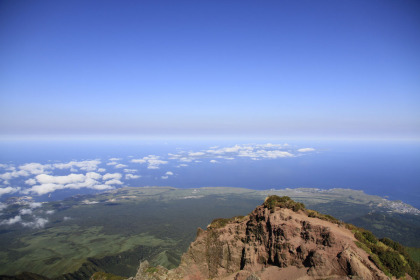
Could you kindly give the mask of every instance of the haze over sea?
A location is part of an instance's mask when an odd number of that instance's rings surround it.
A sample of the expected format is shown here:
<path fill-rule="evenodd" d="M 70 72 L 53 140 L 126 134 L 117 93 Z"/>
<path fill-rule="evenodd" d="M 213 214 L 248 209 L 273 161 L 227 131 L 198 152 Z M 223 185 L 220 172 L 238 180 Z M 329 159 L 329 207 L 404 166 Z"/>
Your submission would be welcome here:
<path fill-rule="evenodd" d="M 214 186 L 239 187 L 252 189 L 313 188 L 325 189 L 336 188 L 348 188 L 362 190 L 367 193 L 405 202 L 420 209 L 420 167 L 417 163 L 420 159 L 420 143 L 416 141 L 351 141 L 337 140 L 333 141 L 319 140 L 310 141 L 252 140 L 195 140 L 181 139 L 168 141 L 161 138 L 157 140 L 147 139 L 117 140 L 29 140 L 11 141 L 3 140 L 0 145 L 0 160 L 2 184 L 9 188 L 10 192 L 5 191 L 1 199 L 4 200 L 11 196 L 30 194 L 38 201 L 51 201 L 82 193 L 92 193 L 125 186 L 139 187 L 146 186 L 170 186 L 180 188 L 190 188 Z M 93 176 L 94 182 L 88 180 L 88 174 L 98 174 Z M 75 174 L 82 174 L 85 178 L 74 178 Z M 23 169 L 28 173 L 18 174 Z"/>
<path fill-rule="evenodd" d="M 226 186 L 260 189 L 298 188 L 350 188 L 408 203 L 420 208 L 420 0 L 289 1 L 191 1 L 187 0 L 135 1 L 90 0 L 55 1 L 49 0 L 23 1 L 3 0 L 0 4 L 0 199 L 28 195 L 39 201 L 62 199 L 80 193 L 89 193 L 129 186 L 171 186 L 179 188 Z"/>

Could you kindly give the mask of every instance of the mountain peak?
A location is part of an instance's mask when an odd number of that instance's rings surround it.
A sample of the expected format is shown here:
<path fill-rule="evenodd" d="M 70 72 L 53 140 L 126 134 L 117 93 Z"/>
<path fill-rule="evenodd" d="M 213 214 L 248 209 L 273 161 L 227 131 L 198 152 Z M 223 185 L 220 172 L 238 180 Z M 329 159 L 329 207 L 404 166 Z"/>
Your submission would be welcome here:
<path fill-rule="evenodd" d="M 377 267 L 367 252 L 356 245 L 357 241 L 353 232 L 344 224 L 333 218 L 305 208 L 302 203 L 295 202 L 288 197 L 269 196 L 264 203 L 248 215 L 226 219 L 216 219 L 208 226 L 206 230 L 198 229 L 196 239 L 183 256 L 179 267 L 169 271 L 162 267 L 151 268 L 147 263 L 142 263 L 136 276 L 131 280 L 156 279 L 224 279 L 247 280 L 260 279 L 389 279 L 386 274 Z"/>

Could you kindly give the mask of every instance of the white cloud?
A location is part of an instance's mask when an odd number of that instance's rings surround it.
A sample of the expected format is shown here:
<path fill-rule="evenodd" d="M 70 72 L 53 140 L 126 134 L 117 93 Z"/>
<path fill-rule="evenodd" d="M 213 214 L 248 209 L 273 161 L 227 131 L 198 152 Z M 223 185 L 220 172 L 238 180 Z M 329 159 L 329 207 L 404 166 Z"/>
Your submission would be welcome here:
<path fill-rule="evenodd" d="M 25 184 L 29 185 L 33 185 L 37 184 L 37 181 L 34 179 L 32 178 L 27 180 L 26 179 Z"/>
<path fill-rule="evenodd" d="M 17 187 L 9 187 L 1 188 L 0 186 L 0 196 L 5 195 L 3 194 L 8 194 L 15 193 L 19 191 L 20 191 L 21 188 Z"/>
<path fill-rule="evenodd" d="M 22 225 L 26 227 L 37 228 L 42 228 L 48 223 L 48 219 L 41 218 L 37 218 L 32 222 L 22 222 Z"/>
<path fill-rule="evenodd" d="M 49 215 L 50 215 L 54 213 L 56 211 L 52 210 L 45 211 L 45 213 Z"/>
<path fill-rule="evenodd" d="M 116 167 L 114 168 L 123 168 L 128 166 L 123 164 L 118 164 L 114 166 Z"/>
<path fill-rule="evenodd" d="M 21 222 L 22 220 L 20 215 L 18 215 L 14 217 L 6 220 L 1 221 L 0 224 L 1 225 L 12 225 L 16 223 Z"/>
<path fill-rule="evenodd" d="M 216 160 L 210 160 L 210 163 L 218 163 L 218 161 Z"/>
<path fill-rule="evenodd" d="M 116 162 L 110 162 L 106 164 L 106 165 L 110 166 L 119 164 Z"/>
<path fill-rule="evenodd" d="M 134 173 L 139 171 L 136 169 L 124 169 L 123 171 L 126 173 Z"/>
<path fill-rule="evenodd" d="M 64 176 L 53 176 L 45 174 L 40 174 L 35 177 L 39 184 L 62 184 L 77 183 L 85 181 L 86 177 L 85 175 L 81 174 L 71 174 Z"/>
<path fill-rule="evenodd" d="M 118 173 L 108 173 L 104 175 L 103 175 L 102 179 L 105 181 L 106 180 L 113 179 L 120 180 L 122 178 L 122 174 Z"/>
<path fill-rule="evenodd" d="M 167 175 L 171 176 L 175 174 L 174 173 L 170 171 L 168 171 L 164 174 Z"/>
<path fill-rule="evenodd" d="M 123 184 L 120 180 L 116 179 L 112 179 L 110 180 L 105 182 L 105 185 L 114 185 L 118 184 L 119 185 Z"/>
<path fill-rule="evenodd" d="M 53 167 L 49 164 L 45 164 L 45 165 L 38 163 L 29 163 L 19 166 L 19 169 L 23 170 L 35 175 L 37 174 L 48 173 L 47 170 L 51 169 Z"/>
<path fill-rule="evenodd" d="M 122 159 L 120 158 L 111 158 L 108 160 L 113 161 L 118 161 Z"/>
<path fill-rule="evenodd" d="M 32 209 L 22 209 L 19 211 L 20 215 L 31 215 L 32 213 Z"/>
<path fill-rule="evenodd" d="M 24 194 L 29 193 L 34 193 L 39 195 L 43 195 L 48 193 L 53 192 L 56 190 L 64 189 L 64 186 L 59 184 L 47 183 L 48 184 L 43 184 L 34 186 L 29 189 L 25 190 Z"/>
<path fill-rule="evenodd" d="M 3 203 L 0 202 L 0 211 L 1 211 L 7 208 L 9 206 L 7 204 Z"/>
<path fill-rule="evenodd" d="M 94 171 L 98 169 L 98 165 L 102 163 L 101 162 L 100 160 L 89 160 L 85 161 L 73 161 L 66 163 L 58 163 L 53 165 L 53 167 L 60 169 L 70 169 L 76 167 L 80 169 L 80 170 L 89 171 Z"/>
<path fill-rule="evenodd" d="M 0 174 L 0 179 L 6 180 L 10 180 L 14 178 L 21 177 L 25 177 L 30 175 L 30 172 L 26 170 L 18 170 L 20 171 L 13 170 L 13 171 Z"/>
<path fill-rule="evenodd" d="M 160 178 L 165 180 L 169 178 L 169 176 L 160 176 L 162 177 Z"/>
<path fill-rule="evenodd" d="M 108 185 L 100 184 L 102 185 L 95 185 L 91 187 L 92 189 L 101 190 L 108 190 L 113 189 L 113 187 Z"/>
<path fill-rule="evenodd" d="M 137 179 L 141 177 L 140 175 L 126 174 L 125 177 L 125 179 Z"/>
<path fill-rule="evenodd" d="M 144 157 L 141 159 L 134 159 L 130 161 L 134 163 L 138 163 L 142 164 L 147 163 L 148 165 L 147 169 L 159 169 L 160 167 L 160 165 L 166 164 L 169 162 L 167 161 L 161 160 L 159 156 L 154 155 L 151 155 Z"/>
<path fill-rule="evenodd" d="M 147 160 L 143 159 L 132 159 L 131 162 L 136 163 L 142 164 L 147 162 Z"/>
<path fill-rule="evenodd" d="M 189 165 L 187 164 L 180 164 L 176 167 L 186 167 Z"/>
<path fill-rule="evenodd" d="M 0 162 L 0 168 L 1 168 L 5 169 L 9 167 L 7 164 L 1 164 Z"/>
<path fill-rule="evenodd" d="M 203 152 L 190 152 L 188 155 L 193 157 L 202 156 L 206 154 Z"/>
<path fill-rule="evenodd" d="M 70 217 L 65 216 L 63 219 L 65 221 L 72 220 L 72 218 Z"/>
<path fill-rule="evenodd" d="M 106 172 L 106 169 L 102 168 L 98 168 L 97 171 L 98 172 L 102 172 L 100 173 Z"/>
<path fill-rule="evenodd" d="M 28 189 L 23 192 L 26 193 L 34 193 L 40 195 L 42 195 L 53 192 L 57 190 L 68 189 L 76 189 L 87 188 L 99 190 L 112 189 L 112 184 L 122 184 L 119 180 L 123 176 L 119 173 L 108 173 L 102 176 L 101 174 L 94 172 L 88 172 L 85 174 L 71 174 L 64 176 L 54 176 L 42 174 L 36 176 L 36 180 L 38 181 L 39 185 L 35 185 Z M 108 182 L 105 183 L 99 183 L 100 179 Z"/>
<path fill-rule="evenodd" d="M 313 148 L 301 148 L 296 151 L 301 152 L 303 153 L 304 152 L 311 152 L 316 150 Z"/>
<path fill-rule="evenodd" d="M 28 206 L 32 209 L 34 209 L 42 206 L 42 203 L 38 202 L 32 202 L 28 203 Z"/>
<path fill-rule="evenodd" d="M 102 175 L 95 172 L 90 172 L 86 173 L 86 178 L 89 178 L 97 180 L 101 179 Z"/>

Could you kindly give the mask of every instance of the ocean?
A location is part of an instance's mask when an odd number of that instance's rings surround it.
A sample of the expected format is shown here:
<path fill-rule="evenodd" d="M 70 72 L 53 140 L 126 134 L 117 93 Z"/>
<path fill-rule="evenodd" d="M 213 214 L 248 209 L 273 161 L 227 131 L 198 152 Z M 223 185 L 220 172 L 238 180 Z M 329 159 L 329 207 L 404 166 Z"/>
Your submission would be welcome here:
<path fill-rule="evenodd" d="M 178 188 L 194 188 L 212 186 L 223 186 L 255 189 L 310 188 L 328 189 L 333 188 L 346 188 L 362 190 L 366 193 L 404 202 L 420 209 L 420 142 L 410 141 L 317 141 L 243 140 L 174 140 L 160 139 L 135 140 L 131 139 L 97 140 L 4 140 L 0 141 L 0 202 L 14 196 L 31 195 L 36 201 L 48 201 L 62 199 L 78 194 L 87 194 L 125 186 L 137 187 L 148 186 L 170 186 Z"/>

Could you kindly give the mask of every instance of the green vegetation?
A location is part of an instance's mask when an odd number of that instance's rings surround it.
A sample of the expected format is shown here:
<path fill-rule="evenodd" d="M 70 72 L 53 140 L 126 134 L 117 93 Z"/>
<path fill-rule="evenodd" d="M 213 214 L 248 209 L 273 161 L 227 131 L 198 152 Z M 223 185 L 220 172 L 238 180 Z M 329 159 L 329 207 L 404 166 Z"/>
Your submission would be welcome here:
<path fill-rule="evenodd" d="M 214 229 L 215 228 L 221 228 L 223 227 L 229 223 L 234 222 L 239 222 L 243 221 L 246 217 L 247 216 L 234 216 L 236 217 L 228 218 L 219 218 L 212 221 L 209 227 Z"/>
<path fill-rule="evenodd" d="M 146 273 L 152 274 L 158 272 L 158 269 L 155 267 L 151 267 L 153 266 L 149 267 L 146 269 Z"/>
<path fill-rule="evenodd" d="M 313 210 L 307 209 L 306 208 L 305 213 L 310 217 L 316 218 L 324 220 L 337 224 L 342 224 L 343 222 L 330 215 L 326 214 L 318 213 L 320 212 Z"/>
<path fill-rule="evenodd" d="M 415 279 L 420 279 L 420 264 L 413 260 L 411 258 L 404 246 L 388 238 L 377 239 L 370 231 L 350 225 L 347 226 L 353 231 L 357 240 L 356 244 L 368 253 L 371 259 L 375 264 L 379 268 L 389 276 L 394 276 L 398 278 L 404 277 L 406 273 L 413 277 Z"/>
<path fill-rule="evenodd" d="M 412 259 L 417 262 L 420 263 L 420 248 L 406 247 L 406 250 Z"/>
<path fill-rule="evenodd" d="M 119 276 L 110 273 L 100 272 L 96 272 L 91 276 L 90 280 L 122 280 L 126 278 Z"/>
<path fill-rule="evenodd" d="M 290 209 L 296 212 L 300 210 L 304 210 L 306 206 L 302 203 L 293 201 L 290 197 L 286 196 L 284 196 L 280 197 L 276 195 L 272 195 L 267 198 L 266 199 L 263 205 L 272 211 L 277 207 Z"/>

